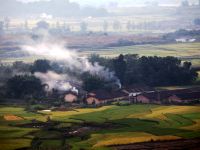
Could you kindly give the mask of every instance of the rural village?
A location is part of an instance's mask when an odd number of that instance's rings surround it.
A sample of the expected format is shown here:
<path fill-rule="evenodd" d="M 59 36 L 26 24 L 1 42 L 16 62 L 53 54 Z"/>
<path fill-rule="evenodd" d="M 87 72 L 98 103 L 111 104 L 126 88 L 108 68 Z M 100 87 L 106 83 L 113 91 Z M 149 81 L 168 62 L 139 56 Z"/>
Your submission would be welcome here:
<path fill-rule="evenodd" d="M 0 0 L 0 150 L 198 150 L 200 141 L 200 0 Z"/>
<path fill-rule="evenodd" d="M 192 88 L 181 89 L 171 90 L 157 90 L 154 88 L 149 87 L 133 86 L 135 87 L 124 88 L 113 91 L 99 90 L 95 90 L 91 92 L 81 91 L 81 93 L 77 92 L 69 91 L 62 91 L 58 93 L 60 93 L 60 97 L 66 104 L 70 104 L 66 107 L 69 107 L 69 105 L 74 106 L 72 105 L 77 106 L 82 104 L 86 104 L 89 106 L 95 106 L 93 107 L 108 105 L 114 103 L 119 103 L 123 102 L 129 104 L 161 104 L 182 105 L 195 104 L 199 104 L 200 100 L 200 87 Z"/>

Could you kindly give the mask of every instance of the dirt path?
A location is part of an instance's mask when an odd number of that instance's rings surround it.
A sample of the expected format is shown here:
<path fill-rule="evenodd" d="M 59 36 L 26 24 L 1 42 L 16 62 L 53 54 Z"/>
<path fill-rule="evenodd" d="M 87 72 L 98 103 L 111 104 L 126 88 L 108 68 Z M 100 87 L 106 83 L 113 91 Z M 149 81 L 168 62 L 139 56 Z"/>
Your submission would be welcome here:
<path fill-rule="evenodd" d="M 160 142 L 152 142 L 142 143 L 126 145 L 118 146 L 114 147 L 118 150 L 200 150 L 200 138 L 198 139 L 181 140 L 170 141 Z"/>

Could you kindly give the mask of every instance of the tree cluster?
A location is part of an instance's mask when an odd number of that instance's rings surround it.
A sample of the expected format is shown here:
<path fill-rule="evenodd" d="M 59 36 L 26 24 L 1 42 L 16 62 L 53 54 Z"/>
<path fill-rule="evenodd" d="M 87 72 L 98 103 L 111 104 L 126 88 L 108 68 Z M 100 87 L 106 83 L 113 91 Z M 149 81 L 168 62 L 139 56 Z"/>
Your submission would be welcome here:
<path fill-rule="evenodd" d="M 192 84 L 196 80 L 198 76 L 197 72 L 192 68 L 192 64 L 190 62 L 186 62 L 182 63 L 178 58 L 172 57 L 145 57 L 147 56 L 140 57 L 136 54 L 128 55 L 119 55 L 119 57 L 113 58 L 107 58 L 101 57 L 97 55 L 91 55 L 89 60 L 92 64 L 97 63 L 115 73 L 115 75 L 121 82 L 124 87 L 135 85 L 164 86 Z M 21 62 L 16 62 L 11 65 L 13 66 L 7 66 L 1 65 L 0 68 L 0 85 L 4 84 L 6 88 L 0 88 L 1 89 L 6 89 L 6 97 L 27 99 L 36 98 L 46 97 L 45 88 L 47 85 L 34 76 L 34 73 L 37 72 L 45 73 L 49 71 L 53 71 L 59 74 L 67 74 L 76 78 L 82 82 L 82 88 L 87 91 L 91 91 L 101 89 L 111 90 L 111 89 L 115 88 L 112 83 L 117 81 L 109 81 L 97 75 L 86 72 L 81 73 L 77 70 L 73 70 L 64 65 L 57 64 L 56 62 L 51 62 L 47 60 L 37 60 L 32 64 L 28 64 Z M 0 97 L 2 94 L 1 90 Z"/>
<path fill-rule="evenodd" d="M 135 84 L 139 84 L 153 86 L 160 86 L 179 85 L 192 84 L 196 79 L 198 75 L 196 71 L 192 68 L 192 64 L 190 62 L 186 62 L 182 63 L 180 59 L 173 57 L 167 56 L 169 57 L 161 57 L 153 56 L 155 57 L 150 57 L 142 56 L 144 57 L 139 57 L 136 55 L 121 55 L 117 58 L 113 59 L 107 59 L 99 57 L 96 56 L 96 62 L 97 60 L 100 64 L 104 64 L 107 67 L 114 71 L 116 75 L 124 86 L 129 86 Z M 95 58 L 94 56 L 93 59 Z"/>

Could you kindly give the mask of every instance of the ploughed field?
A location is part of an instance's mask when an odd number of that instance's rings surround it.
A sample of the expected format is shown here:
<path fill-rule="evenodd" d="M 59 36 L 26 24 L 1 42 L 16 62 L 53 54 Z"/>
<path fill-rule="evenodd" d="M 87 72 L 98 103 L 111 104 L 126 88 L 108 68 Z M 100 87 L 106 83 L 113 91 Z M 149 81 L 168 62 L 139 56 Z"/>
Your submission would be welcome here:
<path fill-rule="evenodd" d="M 174 140 L 181 141 L 183 140 L 186 146 L 190 147 L 192 143 L 195 143 L 200 137 L 200 106 L 169 106 L 147 105 L 140 105 L 118 106 L 113 105 L 109 106 L 105 106 L 100 108 L 91 108 L 79 109 L 68 111 L 55 111 L 51 112 L 45 111 L 39 111 L 36 113 L 25 111 L 24 107 L 16 106 L 0 106 L 0 149 L 5 150 L 10 150 L 31 147 L 37 149 L 60 149 L 62 148 L 76 150 L 84 149 L 89 150 L 93 149 L 96 150 L 101 150 L 118 149 L 129 148 L 142 145 L 140 143 L 146 142 L 143 146 L 152 147 L 148 145 L 152 143 L 162 145 L 163 141 L 167 141 L 170 145 Z M 177 144 L 177 148 L 181 146 L 181 144 Z M 163 146 L 169 145 L 164 142 Z M 187 141 L 184 140 L 191 140 L 191 142 Z"/>

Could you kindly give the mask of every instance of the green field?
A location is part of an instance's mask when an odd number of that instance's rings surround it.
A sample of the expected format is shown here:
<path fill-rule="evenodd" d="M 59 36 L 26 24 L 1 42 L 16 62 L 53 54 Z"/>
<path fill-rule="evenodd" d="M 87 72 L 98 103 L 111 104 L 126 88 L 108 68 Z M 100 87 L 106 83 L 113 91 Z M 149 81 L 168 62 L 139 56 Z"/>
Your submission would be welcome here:
<path fill-rule="evenodd" d="M 90 55 L 94 53 L 106 57 L 115 57 L 119 55 L 120 54 L 137 54 L 140 56 L 159 56 L 163 57 L 168 56 L 173 56 L 178 57 L 185 61 L 190 61 L 192 62 L 194 66 L 200 66 L 200 43 L 178 43 L 174 44 L 170 44 L 152 45 L 141 45 L 129 46 L 115 47 L 103 49 L 99 49 L 87 50 L 79 51 L 78 53 L 80 56 L 85 55 Z M 32 57 L 27 57 L 9 58 L 5 58 L 0 61 L 9 63 L 11 62 L 18 61 L 32 62 L 36 59 L 40 59 L 37 57 L 30 56 Z M 4 53 L 2 52 L 0 52 L 0 55 Z M 18 51 L 14 52 L 17 53 L 17 52 Z"/>
<path fill-rule="evenodd" d="M 190 61 L 192 62 L 194 66 L 200 66 L 200 43 L 177 43 L 175 44 L 171 44 L 153 45 L 140 45 L 132 46 L 116 47 L 98 50 L 95 50 L 95 54 L 98 54 L 102 56 L 109 57 L 114 57 L 119 55 L 120 54 L 137 54 L 141 56 L 162 56 L 160 57 L 171 56 L 178 57 L 184 60 Z M 85 54 L 89 54 L 94 53 L 94 51 L 86 51 Z"/>
<path fill-rule="evenodd" d="M 0 106 L 0 149 L 11 150 L 18 148 L 33 146 L 35 139 L 40 139 L 39 148 L 51 148 L 58 149 L 65 145 L 70 145 L 73 150 L 86 149 L 102 150 L 107 149 L 112 149 L 107 146 L 126 144 L 139 143 L 137 142 L 172 140 L 184 138 L 191 138 L 200 137 L 200 106 L 169 106 L 147 105 L 141 105 L 119 106 L 112 105 L 99 108 L 95 108 L 77 109 L 76 111 L 54 112 L 50 112 L 48 113 L 41 111 L 37 113 L 26 112 L 23 107 L 10 107 Z M 51 117 L 52 121 L 60 121 L 60 124 L 55 126 L 53 130 L 20 127 L 16 127 L 17 125 L 22 124 L 31 123 L 31 119 L 35 119 L 46 122 L 47 115 Z M 59 129 L 67 127 L 66 130 L 70 128 L 78 130 L 87 126 L 91 129 L 81 133 L 84 136 L 76 136 L 68 138 L 63 138 L 62 133 Z M 23 120 L 6 120 L 5 115 L 14 115 L 23 118 Z"/>

